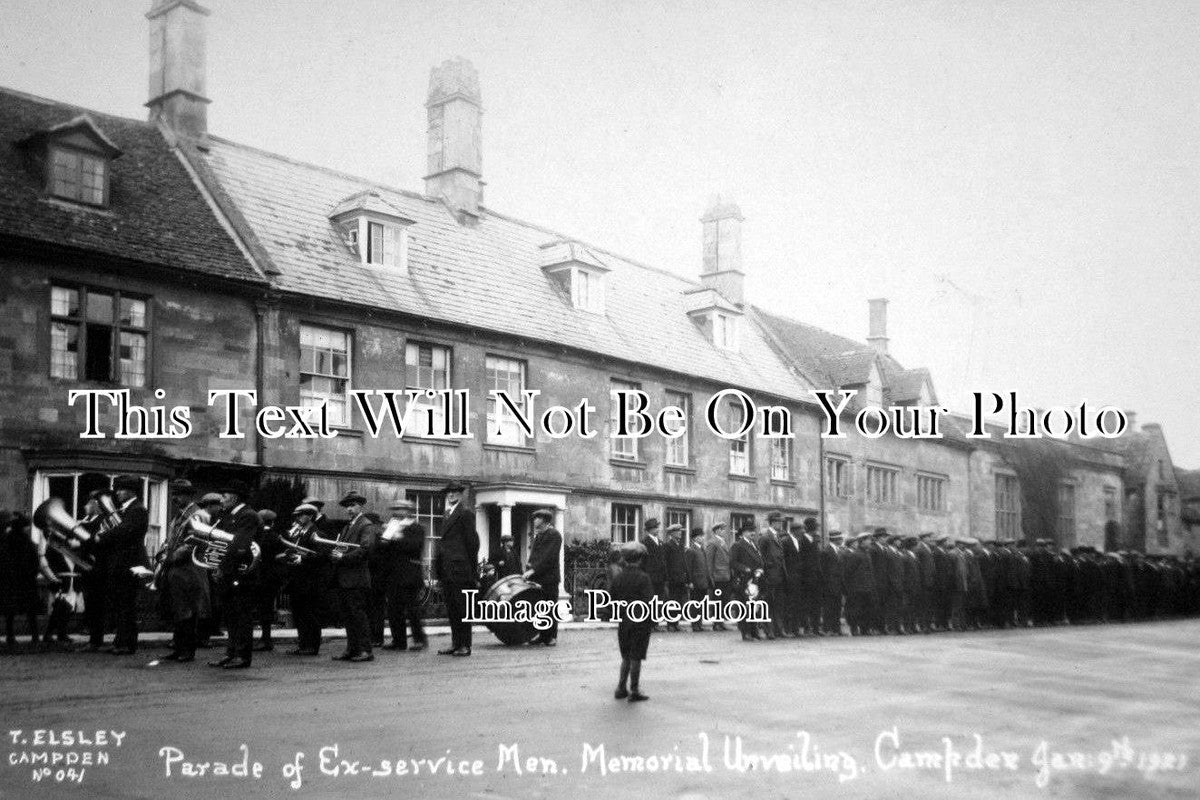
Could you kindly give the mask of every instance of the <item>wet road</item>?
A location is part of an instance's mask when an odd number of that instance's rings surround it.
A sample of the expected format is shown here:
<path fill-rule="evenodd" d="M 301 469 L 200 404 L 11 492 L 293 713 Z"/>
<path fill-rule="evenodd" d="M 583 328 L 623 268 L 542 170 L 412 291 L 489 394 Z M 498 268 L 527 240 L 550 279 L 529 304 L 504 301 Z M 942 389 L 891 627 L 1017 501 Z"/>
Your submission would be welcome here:
<path fill-rule="evenodd" d="M 786 641 L 743 645 L 734 634 L 656 634 L 642 684 L 651 701 L 637 705 L 612 700 L 616 671 L 615 634 L 607 630 L 565 631 L 557 649 L 503 648 L 482 632 L 470 660 L 386 651 L 372 664 L 350 665 L 263 653 L 249 671 L 221 672 L 196 664 L 145 666 L 161 649 L 126 658 L 89 654 L 43 654 L 0 657 L 0 731 L 4 736 L 0 798 L 310 797 L 644 798 L 951 797 L 1200 797 L 1200 620 L 1132 625 L 907 637 Z M 239 774 L 245 757 L 247 775 L 214 775 L 220 761 Z"/>

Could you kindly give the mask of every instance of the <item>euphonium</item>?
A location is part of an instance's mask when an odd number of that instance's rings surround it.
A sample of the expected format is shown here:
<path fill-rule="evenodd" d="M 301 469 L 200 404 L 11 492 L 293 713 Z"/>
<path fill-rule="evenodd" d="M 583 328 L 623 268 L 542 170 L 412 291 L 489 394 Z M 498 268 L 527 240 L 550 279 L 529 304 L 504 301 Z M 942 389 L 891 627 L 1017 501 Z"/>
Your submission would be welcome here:
<path fill-rule="evenodd" d="M 194 545 L 192 552 L 193 563 L 202 568 L 210 570 L 221 570 L 229 547 L 235 536 L 201 521 L 196 517 L 191 517 L 186 523 L 189 532 L 186 541 Z M 238 575 L 244 575 L 251 572 L 258 566 L 261 555 L 261 549 L 257 543 L 251 541 L 251 563 L 238 566 Z"/>
<path fill-rule="evenodd" d="M 122 522 L 122 518 L 116 504 L 113 494 L 109 492 L 103 492 L 97 496 L 96 501 L 100 507 L 102 520 L 97 532 L 99 536 L 111 530 Z"/>

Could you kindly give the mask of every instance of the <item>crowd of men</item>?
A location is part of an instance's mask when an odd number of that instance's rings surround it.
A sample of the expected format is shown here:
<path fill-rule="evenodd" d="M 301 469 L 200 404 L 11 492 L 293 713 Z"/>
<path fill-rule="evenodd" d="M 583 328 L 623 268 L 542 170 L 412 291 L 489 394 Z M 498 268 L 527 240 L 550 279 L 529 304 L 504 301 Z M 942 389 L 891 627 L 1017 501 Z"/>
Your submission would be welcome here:
<path fill-rule="evenodd" d="M 823 541 L 816 520 L 808 517 L 798 529 L 787 525 L 781 512 L 771 512 L 762 531 L 748 520 L 727 545 L 724 523 L 691 531 L 691 543 L 683 545 L 683 527 L 672 524 L 661 540 L 658 519 L 647 520 L 642 543 L 646 548 L 645 570 L 663 599 L 741 598 L 756 597 L 767 602 L 771 621 L 765 624 L 739 623 L 742 638 L 747 641 L 804 636 L 909 634 L 1000 628 L 1132 621 L 1164 616 L 1200 614 L 1200 561 L 1164 556 L 1149 556 L 1136 552 L 1100 552 L 1088 545 L 1062 551 L 1049 539 L 984 541 L 931 534 L 898 535 L 881 526 L 849 537 L 835 530 Z M 725 628 L 720 621 L 712 622 L 715 631 Z"/>
<path fill-rule="evenodd" d="M 88 650 L 128 655 L 138 650 L 138 593 L 151 586 L 174 633 L 167 661 L 190 663 L 221 625 L 229 632 L 225 655 L 209 666 L 241 670 L 251 665 L 255 650 L 273 650 L 272 629 L 278 597 L 287 594 L 298 638 L 290 656 L 319 655 L 326 598 L 334 595 L 347 646 L 335 661 L 370 662 L 391 628 L 390 650 L 422 650 L 428 646 L 423 624 L 425 530 L 408 500 L 391 503 L 386 520 L 369 510 L 366 498 L 352 490 L 339 501 L 346 519 L 328 519 L 321 499 L 307 497 L 281 522 L 274 511 L 250 508 L 251 489 L 237 480 L 201 497 L 186 479 L 170 483 L 174 514 L 162 548 L 150 559 L 143 546 L 150 522 L 139 477 L 116 477 L 108 503 L 96 492 L 89 496 L 82 521 L 38 532 L 22 517 L 6 527 L 0 562 L 11 597 L 0 592 L 11 645 L 14 615 L 36 612 L 37 582 L 57 583 L 46 557 L 45 537 L 70 546 L 57 552 L 89 567 L 80 574 Z M 644 569 L 657 597 L 676 600 L 758 598 L 768 605 L 770 623 L 737 623 L 744 641 L 810 636 L 909 634 L 980 629 L 1128 621 L 1200 613 L 1200 561 L 1127 552 L 1099 552 L 1089 546 L 1059 551 L 1050 539 L 982 541 L 930 534 L 900 535 L 880 527 L 848 537 L 836 530 L 823 538 L 815 518 L 793 527 L 780 512 L 771 512 L 762 531 L 750 520 L 728 540 L 724 523 L 692 531 L 686 544 L 684 527 L 647 519 L 641 543 L 645 548 Z M 431 573 L 443 590 L 452 638 L 440 655 L 470 656 L 473 626 L 465 620 L 465 592 L 516 574 L 541 586 L 546 600 L 558 599 L 562 539 L 550 510 L 535 511 L 529 555 L 522 560 L 507 535 L 481 575 L 474 511 L 464 503 L 465 486 L 454 482 L 444 488 L 444 515 Z M 538 634 L 536 644 L 554 646 L 558 625 Z M 59 641 L 69 641 L 64 620 L 51 621 Z M 104 645 L 109 624 L 116 630 L 111 645 Z M 722 620 L 707 620 L 714 630 L 726 629 Z M 36 619 L 29 617 L 36 642 Z"/>

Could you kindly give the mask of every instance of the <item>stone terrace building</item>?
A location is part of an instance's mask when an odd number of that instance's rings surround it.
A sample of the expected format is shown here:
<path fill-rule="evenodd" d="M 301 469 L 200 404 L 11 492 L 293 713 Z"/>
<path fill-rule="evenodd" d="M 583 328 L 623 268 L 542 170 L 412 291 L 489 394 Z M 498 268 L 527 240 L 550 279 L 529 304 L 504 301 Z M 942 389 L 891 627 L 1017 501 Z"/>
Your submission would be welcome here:
<path fill-rule="evenodd" d="M 219 440 L 200 420 L 194 436 L 166 443 L 79 439 L 85 423 L 83 402 L 68 406 L 67 393 L 73 389 L 128 389 L 132 403 L 155 405 L 152 389 L 161 386 L 173 401 L 202 405 L 209 388 L 254 385 L 258 330 L 262 320 L 257 302 L 269 286 L 215 217 L 169 132 L 151 123 L 100 114 L 7 90 L 0 90 L 0 372 L 0 508 L 31 509 L 48 496 L 60 496 L 75 515 L 90 489 L 109 487 L 113 475 L 126 472 L 142 474 L 153 528 L 160 531 L 167 514 L 166 481 L 184 470 L 218 479 L 241 466 L 256 464 L 255 441 Z"/>
<path fill-rule="evenodd" d="M 883 305 L 875 300 L 867 346 L 751 307 L 744 301 L 740 210 L 718 200 L 705 211 L 698 232 L 703 254 L 698 280 L 689 280 L 492 210 L 482 202 L 481 97 L 476 71 L 464 60 L 448 61 L 433 70 L 428 98 L 428 172 L 423 193 L 406 191 L 230 142 L 207 131 L 203 9 L 191 0 L 158 0 L 152 9 L 150 122 L 124 120 L 9 91 L 0 91 L 0 260 L 4 264 L 1 457 L 0 506 L 31 508 L 50 494 L 77 500 L 121 471 L 142 474 L 158 527 L 166 517 L 165 480 L 184 475 L 204 489 L 231 476 L 300 478 L 311 493 L 334 501 L 349 487 L 363 491 L 377 508 L 402 495 L 413 499 L 436 539 L 442 509 L 438 488 L 450 478 L 470 481 L 486 552 L 508 531 L 526 547 L 531 510 L 553 506 L 567 539 L 632 539 L 650 516 L 689 526 L 757 519 L 776 507 L 793 518 L 828 513 L 831 526 L 850 530 L 879 523 L 906 532 L 995 533 L 997 494 L 978 490 L 980 449 L 956 434 L 940 442 L 820 440 L 814 388 L 860 387 L 864 402 L 922 404 L 937 400 L 928 371 L 903 369 L 887 352 Z M 82 407 L 66 410 L 68 389 L 128 388 L 135 403 L 189 406 L 196 429 L 187 439 L 81 440 Z M 412 434 L 372 436 L 349 396 L 353 390 L 471 390 L 467 408 L 421 406 L 412 419 L 466 420 L 474 436 L 450 441 Z M 209 391 L 252 388 L 264 404 L 328 409 L 335 439 L 266 438 L 253 433 L 250 408 L 241 417 L 245 439 L 220 439 Z M 792 414 L 794 438 L 719 438 L 704 423 L 708 400 L 729 386 Z M 486 394 L 492 388 L 539 391 L 534 407 L 594 405 L 595 438 L 528 436 Z M 688 436 L 612 439 L 612 392 L 633 387 L 648 393 L 651 413 L 668 404 L 687 409 Z M 740 410 L 727 399 L 718 409 L 722 423 L 736 422 Z M 982 482 L 995 487 L 990 465 Z"/>

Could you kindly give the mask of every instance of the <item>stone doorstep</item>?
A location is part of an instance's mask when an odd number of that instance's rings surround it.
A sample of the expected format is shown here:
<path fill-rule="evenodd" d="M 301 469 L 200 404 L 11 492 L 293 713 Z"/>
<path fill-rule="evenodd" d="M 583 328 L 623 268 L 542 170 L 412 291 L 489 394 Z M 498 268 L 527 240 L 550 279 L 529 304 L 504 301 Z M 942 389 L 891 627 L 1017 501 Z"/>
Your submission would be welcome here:
<path fill-rule="evenodd" d="M 559 624 L 559 631 L 616 629 L 616 623 L 599 621 L 573 621 Z M 171 632 L 139 632 L 138 641 L 139 645 L 148 644 L 167 644 L 172 640 Z M 293 641 L 297 639 L 297 631 L 293 628 L 272 628 L 272 641 Z M 424 630 L 427 636 L 447 636 L 451 633 L 449 626 L 444 624 L 425 626 Z M 344 628 L 323 628 L 322 633 L 322 641 L 345 639 Z M 74 634 L 72 638 L 75 644 L 86 643 L 86 635 Z M 227 638 L 225 634 L 210 637 L 213 642 L 225 642 Z M 18 642 L 29 643 L 29 635 L 17 636 Z M 255 626 L 255 644 L 259 641 L 258 635 L 259 627 Z M 111 642 L 112 635 L 110 631 L 106 635 L 106 644 Z M 475 623 L 475 629 L 484 629 L 483 623 Z"/>

